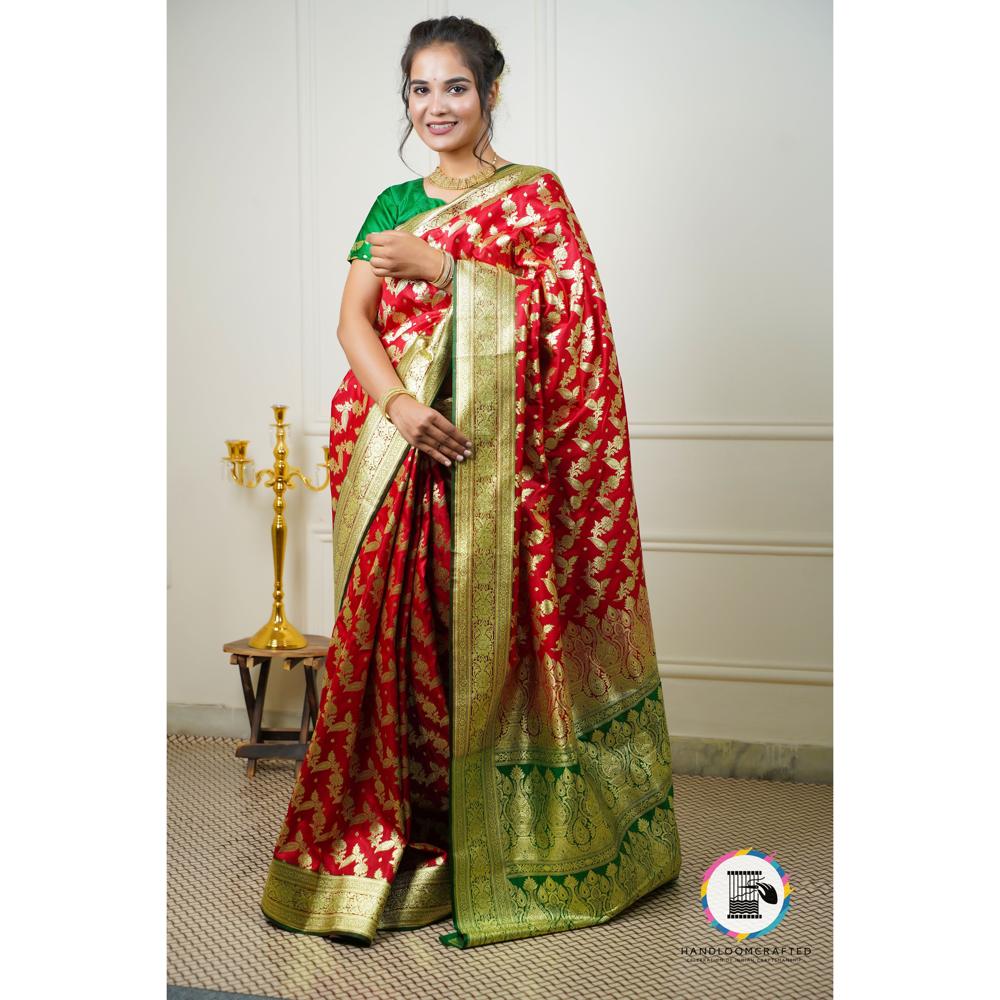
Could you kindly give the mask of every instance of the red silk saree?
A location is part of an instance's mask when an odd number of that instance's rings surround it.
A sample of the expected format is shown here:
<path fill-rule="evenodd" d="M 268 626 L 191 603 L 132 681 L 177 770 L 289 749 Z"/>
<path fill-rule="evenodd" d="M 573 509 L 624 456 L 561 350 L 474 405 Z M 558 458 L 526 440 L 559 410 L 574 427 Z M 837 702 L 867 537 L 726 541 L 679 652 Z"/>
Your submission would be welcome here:
<path fill-rule="evenodd" d="M 386 278 L 374 326 L 402 381 L 424 404 L 438 406 L 473 442 L 473 457 L 447 468 L 406 443 L 348 372 L 332 400 L 330 450 L 336 616 L 318 719 L 270 863 L 261 908 L 272 924 L 297 931 L 373 940 L 379 928 L 420 927 L 451 915 L 455 928 L 441 942 L 466 947 L 603 923 L 680 871 L 680 848 L 674 815 L 670 749 L 644 576 L 623 392 L 604 295 L 590 247 L 557 176 L 542 167 L 514 164 L 447 204 L 421 212 L 398 226 L 456 256 L 455 278 L 448 291 L 426 283 Z"/>

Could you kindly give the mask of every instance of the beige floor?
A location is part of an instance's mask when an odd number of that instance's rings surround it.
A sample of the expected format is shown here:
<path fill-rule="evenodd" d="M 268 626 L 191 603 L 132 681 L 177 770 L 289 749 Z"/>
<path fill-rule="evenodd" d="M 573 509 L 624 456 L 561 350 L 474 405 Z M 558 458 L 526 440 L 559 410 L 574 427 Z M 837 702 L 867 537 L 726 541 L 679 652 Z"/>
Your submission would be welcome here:
<path fill-rule="evenodd" d="M 382 933 L 370 949 L 278 930 L 265 922 L 258 906 L 269 858 L 294 782 L 292 762 L 264 761 L 249 782 L 231 739 L 175 736 L 168 738 L 168 984 L 299 1000 L 412 1000 L 532 1000 L 679 998 L 749 998 L 807 1000 L 832 996 L 832 789 L 828 786 L 686 776 L 676 777 L 676 808 L 684 861 L 678 882 L 655 891 L 606 925 L 462 951 L 442 946 L 437 937 L 451 929 L 451 919 L 417 930 Z M 705 924 L 699 899 L 700 874 L 720 854 L 743 847 L 768 849 L 785 868 L 794 891 L 788 914 L 778 928 L 752 943 L 785 950 L 784 956 L 701 956 L 682 953 L 681 948 L 731 948 L 731 942 Z M 793 949 L 811 949 L 811 954 L 794 954 Z"/>

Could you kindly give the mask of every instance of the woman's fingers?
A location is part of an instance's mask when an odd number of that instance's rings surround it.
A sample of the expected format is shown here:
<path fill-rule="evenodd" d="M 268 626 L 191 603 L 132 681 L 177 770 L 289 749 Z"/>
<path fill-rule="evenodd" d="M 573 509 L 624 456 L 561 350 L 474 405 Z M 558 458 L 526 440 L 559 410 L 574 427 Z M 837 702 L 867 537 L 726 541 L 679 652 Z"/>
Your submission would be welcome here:
<path fill-rule="evenodd" d="M 415 430 L 407 432 L 404 436 L 410 445 L 445 465 L 451 465 L 449 457 L 439 447 L 436 439 L 429 431 L 429 425 L 422 425 L 418 424 Z"/>
<path fill-rule="evenodd" d="M 450 465 L 454 462 L 461 462 L 471 456 L 471 441 L 436 409 L 420 404 L 411 408 L 404 396 L 399 405 L 403 409 L 393 420 L 409 444 L 443 464 Z"/>
<path fill-rule="evenodd" d="M 434 429 L 438 432 L 444 448 L 456 458 L 460 455 L 468 457 L 466 453 L 471 452 L 471 442 L 466 435 L 462 434 L 450 421 L 437 411 L 435 411 Z"/>
<path fill-rule="evenodd" d="M 471 451 L 470 447 L 466 445 L 467 439 L 458 433 L 448 421 L 436 411 L 432 411 L 428 419 L 421 428 L 418 436 L 420 445 L 426 445 L 428 449 L 432 449 L 454 461 L 464 461 Z M 454 432 L 449 434 L 449 429 Z"/>
<path fill-rule="evenodd" d="M 429 446 L 433 447 L 438 451 L 446 455 L 449 459 L 458 461 L 460 455 L 464 456 L 464 451 L 458 448 L 451 438 L 444 434 L 435 426 L 429 426 L 426 431 Z"/>
<path fill-rule="evenodd" d="M 464 446 L 465 445 L 471 446 L 471 440 L 465 435 L 438 410 L 434 410 L 434 423 L 437 428 L 445 433 L 449 436 L 454 438 L 456 442 Z"/>
<path fill-rule="evenodd" d="M 418 446 L 423 451 L 442 464 L 450 466 L 451 462 L 448 457 L 436 448 L 430 445 Z"/>
<path fill-rule="evenodd" d="M 403 279 L 416 279 L 421 277 L 427 265 L 428 245 L 418 237 L 392 230 L 367 233 L 365 237 L 371 249 L 370 261 L 376 274 L 381 277 L 393 277 Z M 435 256 L 440 257 L 441 251 L 434 250 Z"/>
<path fill-rule="evenodd" d="M 392 276 L 394 269 L 394 262 L 389 258 L 373 254 L 370 259 L 370 263 L 378 276 Z"/>

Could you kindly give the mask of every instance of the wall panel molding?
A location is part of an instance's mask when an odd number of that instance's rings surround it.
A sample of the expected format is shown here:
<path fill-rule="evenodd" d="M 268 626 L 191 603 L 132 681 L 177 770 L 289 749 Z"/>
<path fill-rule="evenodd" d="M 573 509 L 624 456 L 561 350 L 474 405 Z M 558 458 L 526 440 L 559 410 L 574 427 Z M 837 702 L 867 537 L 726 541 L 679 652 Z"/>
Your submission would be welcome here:
<path fill-rule="evenodd" d="M 557 101 L 557 25 L 555 0 L 536 0 L 534 21 L 535 33 L 535 75 L 537 91 L 536 130 L 535 143 L 536 153 L 535 164 L 545 167 L 558 174 L 558 154 L 557 131 L 558 116 Z"/>
<path fill-rule="evenodd" d="M 765 423 L 752 421 L 666 422 L 630 422 L 628 423 L 630 438 L 643 439 L 701 439 L 714 440 L 833 441 L 833 424 L 828 422 L 785 422 Z"/>
<path fill-rule="evenodd" d="M 642 535 L 640 541 L 643 552 L 673 552 L 723 554 L 741 554 L 755 556 L 803 556 L 833 558 L 833 545 L 825 540 L 817 539 L 783 539 L 724 537 L 683 538 L 660 535 Z"/>
<path fill-rule="evenodd" d="M 832 669 L 824 666 L 772 664 L 752 662 L 713 660 L 681 660 L 657 658 L 660 678 L 748 682 L 827 686 L 833 683 Z"/>

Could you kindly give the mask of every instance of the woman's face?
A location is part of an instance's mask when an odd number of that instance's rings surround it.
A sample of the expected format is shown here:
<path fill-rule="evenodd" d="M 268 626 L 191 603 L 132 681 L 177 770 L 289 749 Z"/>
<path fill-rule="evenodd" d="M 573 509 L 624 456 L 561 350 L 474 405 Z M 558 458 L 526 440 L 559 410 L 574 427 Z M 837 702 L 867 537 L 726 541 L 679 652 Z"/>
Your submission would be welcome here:
<path fill-rule="evenodd" d="M 485 128 L 479 99 L 472 71 L 462 62 L 458 49 L 450 44 L 434 44 L 418 51 L 412 60 L 408 98 L 408 106 L 414 129 L 425 144 L 436 152 L 471 150 L 480 139 Z"/>

